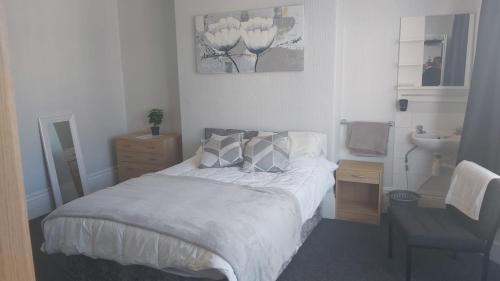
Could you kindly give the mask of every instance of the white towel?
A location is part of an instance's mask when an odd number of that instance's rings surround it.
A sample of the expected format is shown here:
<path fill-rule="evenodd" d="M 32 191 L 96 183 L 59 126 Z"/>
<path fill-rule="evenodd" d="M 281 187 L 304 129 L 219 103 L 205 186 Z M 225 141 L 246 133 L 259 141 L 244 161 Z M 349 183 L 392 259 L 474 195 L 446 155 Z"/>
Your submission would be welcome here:
<path fill-rule="evenodd" d="M 455 169 L 451 182 L 449 191 L 444 203 L 452 205 L 472 219 L 479 220 L 479 216 L 483 199 L 487 188 L 490 181 L 494 179 L 500 178 L 500 176 L 470 161 L 461 161 Z"/>

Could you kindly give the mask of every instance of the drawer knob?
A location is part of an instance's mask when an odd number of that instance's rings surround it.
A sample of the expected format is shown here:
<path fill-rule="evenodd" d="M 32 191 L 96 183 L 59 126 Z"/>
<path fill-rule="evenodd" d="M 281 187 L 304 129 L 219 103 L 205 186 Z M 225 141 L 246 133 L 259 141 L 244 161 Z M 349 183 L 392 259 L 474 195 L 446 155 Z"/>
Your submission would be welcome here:
<path fill-rule="evenodd" d="M 357 178 L 366 178 L 366 176 L 361 175 L 357 175 L 353 174 L 352 177 Z"/>

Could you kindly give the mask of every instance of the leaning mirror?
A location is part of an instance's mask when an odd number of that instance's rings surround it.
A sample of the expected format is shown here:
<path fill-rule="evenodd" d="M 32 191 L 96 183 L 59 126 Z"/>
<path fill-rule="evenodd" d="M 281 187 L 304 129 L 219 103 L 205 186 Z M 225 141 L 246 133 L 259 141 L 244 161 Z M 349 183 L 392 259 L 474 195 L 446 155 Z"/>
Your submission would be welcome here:
<path fill-rule="evenodd" d="M 40 117 L 39 122 L 46 162 L 50 180 L 53 195 L 56 206 L 60 206 L 77 198 L 84 196 L 87 192 L 87 187 L 86 174 L 82 155 L 77 132 L 75 118 L 73 114 L 67 114 L 58 116 L 44 117 Z"/>

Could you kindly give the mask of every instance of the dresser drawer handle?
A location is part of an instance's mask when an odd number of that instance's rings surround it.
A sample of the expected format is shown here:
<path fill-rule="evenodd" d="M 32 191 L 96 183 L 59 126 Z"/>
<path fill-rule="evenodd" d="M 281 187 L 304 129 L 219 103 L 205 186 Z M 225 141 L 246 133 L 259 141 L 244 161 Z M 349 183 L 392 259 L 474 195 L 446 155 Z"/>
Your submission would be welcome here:
<path fill-rule="evenodd" d="M 366 178 L 366 176 L 360 175 L 352 175 L 352 177 L 356 178 L 360 178 L 361 179 Z"/>
<path fill-rule="evenodd" d="M 152 150 L 156 148 L 152 146 L 146 146 L 146 148 Z"/>
<path fill-rule="evenodd" d="M 147 160 L 153 161 L 157 161 L 159 159 L 154 158 L 150 158 Z"/>

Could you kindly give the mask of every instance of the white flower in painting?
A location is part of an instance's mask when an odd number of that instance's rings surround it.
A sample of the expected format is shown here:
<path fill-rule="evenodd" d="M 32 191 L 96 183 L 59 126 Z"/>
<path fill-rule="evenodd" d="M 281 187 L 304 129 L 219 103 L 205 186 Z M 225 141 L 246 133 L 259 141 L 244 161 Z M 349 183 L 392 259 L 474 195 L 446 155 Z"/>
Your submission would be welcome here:
<path fill-rule="evenodd" d="M 277 32 L 277 27 L 273 23 L 273 18 L 267 18 L 255 17 L 246 22 L 241 22 L 241 35 L 246 45 L 247 49 L 251 52 L 255 54 L 260 54 L 271 46 L 275 39 Z"/>
<path fill-rule="evenodd" d="M 240 32 L 241 32 L 241 36 L 244 41 L 247 48 L 250 52 L 256 55 L 256 59 L 254 69 L 255 72 L 257 72 L 257 67 L 259 59 L 259 55 L 271 47 L 276 37 L 277 33 L 277 26 L 275 26 L 272 18 L 267 18 L 255 17 L 246 22 L 242 22 Z"/>
<path fill-rule="evenodd" d="M 227 54 L 229 51 L 237 45 L 241 37 L 239 30 L 240 26 L 240 21 L 231 16 L 227 18 L 222 18 L 217 22 L 213 24 L 209 24 L 208 31 L 204 34 L 206 39 L 210 46 L 216 50 L 221 51 Z"/>

